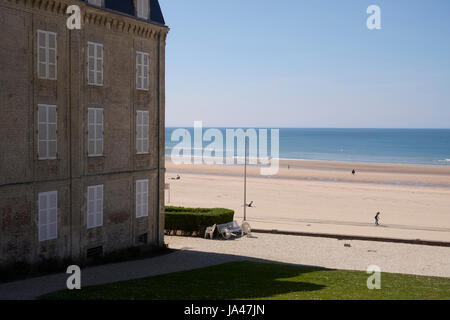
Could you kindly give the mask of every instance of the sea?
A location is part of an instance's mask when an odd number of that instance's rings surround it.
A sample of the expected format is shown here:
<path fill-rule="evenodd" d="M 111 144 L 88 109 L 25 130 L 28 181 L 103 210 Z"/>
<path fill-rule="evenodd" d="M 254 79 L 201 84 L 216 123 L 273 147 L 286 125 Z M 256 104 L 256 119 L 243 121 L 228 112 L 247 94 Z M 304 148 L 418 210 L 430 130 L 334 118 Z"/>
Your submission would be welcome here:
<path fill-rule="evenodd" d="M 450 165 L 450 129 L 377 129 L 309 128 L 279 128 L 279 159 L 336 161 L 359 162 L 394 163 L 405 164 Z M 179 140 L 174 141 L 172 135 L 176 129 L 185 129 L 189 134 L 192 140 L 191 144 L 194 146 L 194 128 L 167 127 L 165 144 L 167 156 L 171 154 L 174 147 L 178 144 Z M 216 128 L 225 136 L 226 129 L 239 129 L 238 128 Z M 270 157 L 270 128 L 268 128 L 268 149 Z M 210 141 L 203 141 L 202 149 L 209 145 Z M 211 128 L 202 128 L 204 133 Z M 257 131 L 264 128 L 251 128 Z"/>

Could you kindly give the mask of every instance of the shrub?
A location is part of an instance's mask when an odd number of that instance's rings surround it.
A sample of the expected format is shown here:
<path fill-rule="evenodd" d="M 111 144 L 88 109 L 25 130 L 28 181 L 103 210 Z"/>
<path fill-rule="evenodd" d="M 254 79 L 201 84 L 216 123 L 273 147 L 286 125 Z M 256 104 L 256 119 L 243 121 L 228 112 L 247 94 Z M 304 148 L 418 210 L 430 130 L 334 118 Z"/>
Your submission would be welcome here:
<path fill-rule="evenodd" d="M 165 222 L 165 230 L 170 231 L 181 231 L 190 233 L 195 232 L 203 237 L 206 227 L 216 224 L 224 224 L 233 221 L 234 217 L 234 211 L 232 210 L 221 208 L 214 208 L 210 209 L 204 208 L 194 208 L 172 207 L 166 207 Z"/>

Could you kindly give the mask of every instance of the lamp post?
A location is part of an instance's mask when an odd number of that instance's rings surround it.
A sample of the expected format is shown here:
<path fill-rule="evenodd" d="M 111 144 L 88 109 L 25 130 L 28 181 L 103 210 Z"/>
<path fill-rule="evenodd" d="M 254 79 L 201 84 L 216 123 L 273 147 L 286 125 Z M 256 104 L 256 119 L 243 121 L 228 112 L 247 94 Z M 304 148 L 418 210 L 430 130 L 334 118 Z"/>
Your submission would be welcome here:
<path fill-rule="evenodd" d="M 246 185 L 247 167 L 247 137 L 245 134 L 244 138 L 245 144 L 244 153 L 245 151 L 244 162 L 245 162 L 244 165 L 244 221 L 246 221 L 246 209 L 247 205 L 246 202 Z"/>

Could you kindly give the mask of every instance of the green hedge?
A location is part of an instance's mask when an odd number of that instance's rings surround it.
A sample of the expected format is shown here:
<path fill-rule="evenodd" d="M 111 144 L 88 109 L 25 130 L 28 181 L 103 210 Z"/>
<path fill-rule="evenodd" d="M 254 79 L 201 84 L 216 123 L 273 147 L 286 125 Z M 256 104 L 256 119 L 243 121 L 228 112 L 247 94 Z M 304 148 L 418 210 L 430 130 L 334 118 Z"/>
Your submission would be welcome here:
<path fill-rule="evenodd" d="M 214 208 L 210 209 L 204 208 L 194 208 L 172 207 L 165 207 L 165 231 L 177 231 L 179 230 L 190 233 L 195 232 L 203 237 L 206 227 L 216 224 L 224 224 L 233 221 L 234 217 L 234 211 L 232 210 L 221 208 Z"/>

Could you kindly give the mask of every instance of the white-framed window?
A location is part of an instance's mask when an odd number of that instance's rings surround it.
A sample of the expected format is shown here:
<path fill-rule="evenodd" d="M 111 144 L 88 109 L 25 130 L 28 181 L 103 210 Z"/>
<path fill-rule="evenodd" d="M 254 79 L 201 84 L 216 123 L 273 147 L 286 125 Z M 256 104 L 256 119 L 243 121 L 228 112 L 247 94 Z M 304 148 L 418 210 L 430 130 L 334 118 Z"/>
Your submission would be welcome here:
<path fill-rule="evenodd" d="M 103 156 L 103 108 L 88 108 L 88 156 L 93 157 Z"/>
<path fill-rule="evenodd" d="M 88 3 L 95 6 L 100 7 L 102 6 L 102 0 L 88 0 Z"/>
<path fill-rule="evenodd" d="M 136 117 L 136 148 L 137 154 L 148 154 L 149 152 L 149 111 L 142 111 L 138 110 Z"/>
<path fill-rule="evenodd" d="M 57 37 L 56 33 L 42 30 L 37 30 L 37 59 L 38 61 L 37 66 L 38 78 L 43 79 L 57 80 Z"/>
<path fill-rule="evenodd" d="M 38 160 L 51 160 L 57 158 L 57 107 L 54 105 L 48 105 L 38 104 L 38 114 L 37 118 L 38 122 L 38 130 L 37 134 L 38 138 Z"/>
<path fill-rule="evenodd" d="M 88 84 L 92 85 L 103 86 L 103 45 L 99 43 L 88 42 Z"/>
<path fill-rule="evenodd" d="M 136 0 L 137 4 L 137 17 L 144 19 L 148 19 L 149 13 L 149 0 Z"/>
<path fill-rule="evenodd" d="M 38 193 L 38 233 L 39 241 L 45 241 L 55 239 L 57 238 L 57 223 L 58 191 L 51 191 L 49 192 Z"/>
<path fill-rule="evenodd" d="M 138 218 L 148 216 L 148 179 L 144 179 L 146 180 L 137 180 L 136 183 L 136 218 Z"/>
<path fill-rule="evenodd" d="M 140 90 L 149 90 L 149 54 L 144 52 L 137 51 L 136 54 L 136 88 Z"/>
<path fill-rule="evenodd" d="M 88 186 L 87 213 L 87 229 L 103 226 L 103 193 L 104 185 L 97 185 L 95 186 Z"/>

